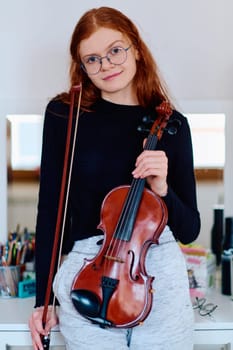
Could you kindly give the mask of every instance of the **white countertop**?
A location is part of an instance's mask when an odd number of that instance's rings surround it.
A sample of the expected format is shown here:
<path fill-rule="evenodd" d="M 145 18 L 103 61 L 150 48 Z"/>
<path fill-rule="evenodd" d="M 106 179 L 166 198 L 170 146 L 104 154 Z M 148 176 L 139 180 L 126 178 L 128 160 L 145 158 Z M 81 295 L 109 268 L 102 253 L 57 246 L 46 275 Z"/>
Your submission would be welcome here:
<path fill-rule="evenodd" d="M 219 292 L 214 289 L 208 292 L 205 297 L 207 303 L 212 303 L 219 306 L 214 310 L 213 315 L 200 316 L 197 308 L 194 310 L 195 316 L 195 329 L 200 330 L 207 329 L 205 330 L 223 329 L 227 330 L 228 329 L 233 329 L 233 300 L 231 296 L 223 295 Z"/>
<path fill-rule="evenodd" d="M 195 316 L 195 330 L 204 330 L 202 329 L 210 330 L 223 329 L 227 330 L 232 329 L 233 331 L 233 301 L 231 296 L 222 295 L 222 294 L 213 289 L 208 292 L 206 296 L 207 303 L 213 303 L 218 305 L 212 316 L 200 316 L 198 310 L 194 310 Z M 23 331 L 28 331 L 28 320 L 31 313 L 33 309 L 35 301 L 34 296 L 29 298 L 0 298 L 0 331 L 14 330 Z"/>
<path fill-rule="evenodd" d="M 31 313 L 33 309 L 35 302 L 35 297 L 25 298 L 5 298 L 1 297 L 0 300 L 0 349 L 6 348 L 6 344 L 9 345 L 9 349 L 22 349 L 32 349 L 31 337 L 28 325 L 28 321 Z M 64 345 L 64 341 L 62 336 L 59 331 L 59 327 L 55 327 L 52 331 L 53 335 L 51 338 L 51 349 L 65 349 Z"/>
<path fill-rule="evenodd" d="M 33 309 L 35 301 L 35 297 L 25 298 L 8 298 L 0 297 L 0 331 L 9 330 L 17 330 L 28 331 L 28 323 L 29 317 Z"/>

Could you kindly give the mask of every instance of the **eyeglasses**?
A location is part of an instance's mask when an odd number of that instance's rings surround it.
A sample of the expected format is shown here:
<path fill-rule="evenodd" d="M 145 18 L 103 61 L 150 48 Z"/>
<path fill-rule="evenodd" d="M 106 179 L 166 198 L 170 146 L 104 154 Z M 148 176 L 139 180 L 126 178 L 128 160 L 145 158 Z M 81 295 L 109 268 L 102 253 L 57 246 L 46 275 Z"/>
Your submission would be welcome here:
<path fill-rule="evenodd" d="M 196 300 L 193 304 L 193 309 L 199 309 L 199 313 L 201 316 L 205 316 L 207 315 L 211 316 L 214 311 L 218 306 L 213 303 L 206 303 L 206 299 L 204 298 L 200 298 L 196 297 Z"/>
<path fill-rule="evenodd" d="M 102 66 L 102 62 L 105 57 L 108 61 L 108 62 L 114 65 L 120 65 L 124 63 L 126 61 L 127 57 L 127 51 L 130 49 L 131 45 L 129 47 L 125 48 L 119 46 L 113 47 L 107 52 L 106 56 L 101 57 L 96 55 L 88 55 L 83 57 L 81 66 L 82 68 L 87 74 L 92 75 L 98 74 Z"/>

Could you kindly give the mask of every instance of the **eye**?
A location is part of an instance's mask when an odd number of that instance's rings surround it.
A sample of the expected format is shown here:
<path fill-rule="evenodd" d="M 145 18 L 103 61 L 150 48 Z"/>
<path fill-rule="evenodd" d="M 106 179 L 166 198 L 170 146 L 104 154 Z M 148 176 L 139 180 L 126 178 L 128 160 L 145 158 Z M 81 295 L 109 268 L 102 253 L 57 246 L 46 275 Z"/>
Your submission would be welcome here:
<path fill-rule="evenodd" d="M 123 49 L 120 47 L 114 47 L 112 48 L 111 48 L 110 52 L 109 50 L 110 55 L 114 56 L 120 54 L 121 54 L 121 53 Z"/>
<path fill-rule="evenodd" d="M 95 55 L 91 56 L 88 56 L 84 57 L 84 64 L 93 64 L 98 63 L 100 62 L 100 58 L 98 56 L 94 56 Z"/>

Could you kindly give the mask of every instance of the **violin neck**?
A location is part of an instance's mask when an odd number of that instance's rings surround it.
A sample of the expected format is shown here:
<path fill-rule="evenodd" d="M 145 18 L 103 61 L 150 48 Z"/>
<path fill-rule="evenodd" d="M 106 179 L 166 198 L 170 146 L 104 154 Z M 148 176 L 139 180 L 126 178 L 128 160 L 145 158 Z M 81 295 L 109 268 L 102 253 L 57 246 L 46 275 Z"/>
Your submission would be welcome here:
<path fill-rule="evenodd" d="M 145 179 L 140 179 L 142 178 L 137 179 L 133 178 L 132 182 L 121 213 L 114 235 L 115 238 L 126 241 L 130 241 L 132 234 L 135 221 L 145 185 Z M 144 150 L 152 150 L 156 148 L 157 143 L 158 139 L 156 135 L 150 134 L 147 139 Z"/>
<path fill-rule="evenodd" d="M 133 229 L 137 214 L 138 210 L 145 184 L 145 179 L 133 179 L 133 180 L 128 193 L 125 201 L 123 207 L 114 235 L 115 238 L 120 240 L 129 241 L 130 241 L 132 235 Z"/>
<path fill-rule="evenodd" d="M 149 134 L 148 138 L 147 139 L 146 143 L 144 147 L 144 150 L 155 150 L 157 145 L 158 139 L 158 137 L 154 134 Z"/>

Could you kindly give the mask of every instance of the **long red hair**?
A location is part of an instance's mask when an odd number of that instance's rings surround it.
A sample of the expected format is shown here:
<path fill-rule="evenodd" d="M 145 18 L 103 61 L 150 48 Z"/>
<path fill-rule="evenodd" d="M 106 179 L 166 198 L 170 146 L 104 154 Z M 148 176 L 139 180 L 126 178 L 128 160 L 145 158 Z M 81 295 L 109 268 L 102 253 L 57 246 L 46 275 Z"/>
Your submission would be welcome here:
<path fill-rule="evenodd" d="M 70 87 L 82 83 L 83 90 L 81 107 L 85 109 L 90 109 L 91 105 L 99 98 L 101 93 L 91 81 L 86 73 L 81 68 L 81 60 L 79 54 L 79 49 L 81 41 L 90 37 L 95 31 L 101 27 L 108 28 L 119 31 L 130 40 L 139 53 L 139 58 L 137 61 L 137 71 L 133 81 L 138 100 L 140 105 L 146 107 L 154 107 L 159 104 L 164 100 L 169 100 L 169 98 L 166 87 L 159 74 L 157 65 L 150 51 L 140 36 L 138 30 L 133 22 L 128 17 L 118 10 L 108 7 L 101 7 L 88 10 L 79 20 L 72 34 L 70 46 L 71 61 L 70 70 Z M 64 93 L 59 96 L 65 102 L 69 102 L 70 93 Z"/>

